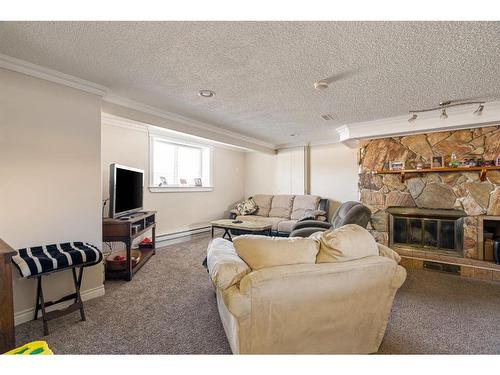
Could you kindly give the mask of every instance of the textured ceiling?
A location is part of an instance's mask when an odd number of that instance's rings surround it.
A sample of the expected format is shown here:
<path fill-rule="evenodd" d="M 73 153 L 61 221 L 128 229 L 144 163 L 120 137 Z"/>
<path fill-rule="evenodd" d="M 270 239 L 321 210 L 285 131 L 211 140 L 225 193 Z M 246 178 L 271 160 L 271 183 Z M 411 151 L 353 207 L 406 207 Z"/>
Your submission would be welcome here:
<path fill-rule="evenodd" d="M 180 114 L 276 144 L 324 139 L 332 136 L 336 126 L 406 114 L 410 110 L 436 105 L 440 100 L 473 97 L 500 98 L 500 22 L 39 22 L 1 22 L 0 27 L 0 52 L 18 58 L 104 85 L 114 94 Z M 321 92 L 313 88 L 313 81 L 347 72 L 342 79 L 333 83 L 327 91 Z M 207 99 L 196 96 L 199 89 L 216 90 L 216 97 Z M 320 113 L 332 113 L 335 120 L 327 121 L 320 118 Z"/>

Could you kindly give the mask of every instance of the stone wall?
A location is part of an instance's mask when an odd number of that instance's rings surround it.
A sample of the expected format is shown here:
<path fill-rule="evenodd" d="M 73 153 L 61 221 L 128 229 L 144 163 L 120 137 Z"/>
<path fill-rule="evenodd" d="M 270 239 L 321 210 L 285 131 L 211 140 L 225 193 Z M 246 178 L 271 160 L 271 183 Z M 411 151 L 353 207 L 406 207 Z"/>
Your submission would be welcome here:
<path fill-rule="evenodd" d="M 431 133 L 361 141 L 360 148 L 360 170 L 359 179 L 360 201 L 370 207 L 373 214 L 369 228 L 377 241 L 388 244 L 388 215 L 384 209 L 392 206 L 430 208 L 463 209 L 468 215 L 464 221 L 464 257 L 477 258 L 477 235 L 478 215 L 500 215 L 500 171 L 489 171 L 486 181 L 480 182 L 478 171 L 411 174 L 406 176 L 405 183 L 401 182 L 399 174 L 374 174 L 370 172 L 383 168 L 385 163 L 392 161 L 404 161 L 407 169 L 414 169 L 418 163 L 430 163 L 431 156 L 442 155 L 447 166 L 451 155 L 454 151 L 459 160 L 482 157 L 486 160 L 496 159 L 500 152 L 500 125 L 481 128 Z"/>

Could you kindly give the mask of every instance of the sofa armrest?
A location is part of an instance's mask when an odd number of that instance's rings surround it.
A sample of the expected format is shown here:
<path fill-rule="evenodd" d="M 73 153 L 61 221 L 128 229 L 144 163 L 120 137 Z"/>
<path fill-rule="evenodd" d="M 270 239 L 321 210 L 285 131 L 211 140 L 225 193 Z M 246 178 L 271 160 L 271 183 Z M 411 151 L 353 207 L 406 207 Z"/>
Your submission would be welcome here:
<path fill-rule="evenodd" d="M 326 211 L 325 212 L 325 216 L 328 217 L 329 201 L 328 199 L 322 198 L 321 198 L 318 205 L 318 210 Z"/>
<path fill-rule="evenodd" d="M 229 214 L 229 219 L 233 220 L 238 216 L 240 215 L 239 211 L 235 209 L 232 209 Z"/>
<path fill-rule="evenodd" d="M 331 228 L 331 224 L 327 222 L 316 220 L 306 220 L 304 221 L 300 221 L 295 224 L 293 228 L 293 230 L 304 228 L 319 228 L 324 229 L 326 230 Z"/>
<path fill-rule="evenodd" d="M 399 264 L 401 260 L 401 258 L 399 254 L 390 248 L 380 243 L 376 243 L 379 251 L 379 255 L 394 260 L 395 262 Z"/>
<path fill-rule="evenodd" d="M 215 238 L 209 245 L 207 252 L 207 266 L 211 281 L 217 289 L 225 290 L 239 283 L 242 278 L 251 271 L 248 265 L 237 255 L 231 242 L 221 238 Z"/>
<path fill-rule="evenodd" d="M 305 238 L 308 237 L 313 234 L 313 233 L 326 231 L 328 229 L 323 228 L 313 227 L 308 227 L 304 228 L 294 229 L 289 235 L 289 237 L 301 237 Z"/>

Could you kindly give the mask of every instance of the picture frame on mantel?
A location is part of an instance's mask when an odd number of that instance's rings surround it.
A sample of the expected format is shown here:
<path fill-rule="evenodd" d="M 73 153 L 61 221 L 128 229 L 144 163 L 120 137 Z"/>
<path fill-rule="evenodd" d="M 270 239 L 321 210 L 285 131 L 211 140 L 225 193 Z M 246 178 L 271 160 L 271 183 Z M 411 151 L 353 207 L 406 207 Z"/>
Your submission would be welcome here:
<path fill-rule="evenodd" d="M 431 160 L 431 168 L 444 168 L 444 159 L 442 155 L 432 155 Z"/>
<path fill-rule="evenodd" d="M 495 161 L 495 165 L 498 166 L 500 166 L 500 155 L 498 155 Z"/>
<path fill-rule="evenodd" d="M 405 169 L 405 165 L 404 161 L 391 161 L 389 164 L 389 170 L 403 170 Z"/>

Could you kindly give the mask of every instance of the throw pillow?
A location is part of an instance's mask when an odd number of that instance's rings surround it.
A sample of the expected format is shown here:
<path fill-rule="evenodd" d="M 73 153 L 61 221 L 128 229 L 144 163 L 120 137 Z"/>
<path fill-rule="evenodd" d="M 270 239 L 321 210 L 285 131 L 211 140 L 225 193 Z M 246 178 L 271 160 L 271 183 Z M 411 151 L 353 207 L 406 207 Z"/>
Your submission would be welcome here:
<path fill-rule="evenodd" d="M 305 211 L 300 217 L 298 220 L 299 221 L 312 220 L 317 220 L 317 217 L 320 216 L 325 215 L 325 211 L 321 210 L 305 210 Z"/>
<path fill-rule="evenodd" d="M 319 242 L 308 238 L 293 237 L 295 238 L 273 237 L 250 235 L 243 235 L 237 237 L 232 241 L 238 256 L 246 262 L 252 270 L 257 270 L 265 268 L 285 265 L 300 264 L 312 264 L 316 263 L 316 258 L 319 248 Z"/>
<path fill-rule="evenodd" d="M 253 200 L 252 198 L 247 199 L 247 200 L 237 204 L 236 206 L 236 210 L 238 210 L 241 216 L 242 215 L 249 215 L 257 211 L 258 208 L 256 204 Z"/>
<path fill-rule="evenodd" d="M 343 262 L 362 258 L 375 255 L 379 256 L 379 250 L 376 242 L 372 235 L 365 229 L 355 224 L 348 224 L 336 229 L 314 233 L 309 237 L 320 241 L 320 249 L 317 258 L 317 263 Z"/>

